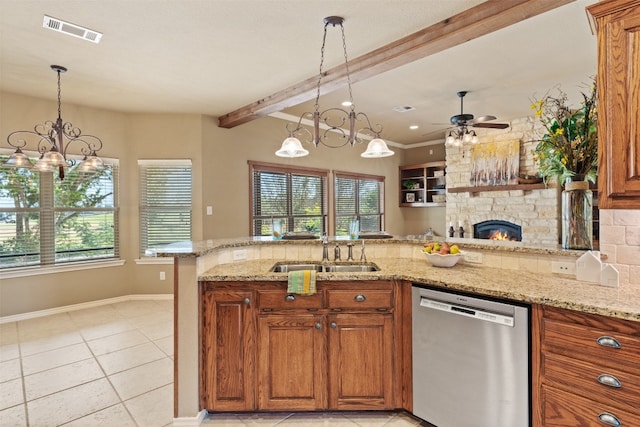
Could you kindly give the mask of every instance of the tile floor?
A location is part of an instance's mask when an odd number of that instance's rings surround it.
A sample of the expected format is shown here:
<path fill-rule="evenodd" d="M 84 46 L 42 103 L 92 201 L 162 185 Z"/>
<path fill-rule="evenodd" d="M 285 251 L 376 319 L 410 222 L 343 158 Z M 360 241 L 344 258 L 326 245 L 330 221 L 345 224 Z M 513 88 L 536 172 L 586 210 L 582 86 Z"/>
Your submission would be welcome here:
<path fill-rule="evenodd" d="M 173 300 L 134 300 L 0 325 L 0 427 L 24 426 L 39 427 L 51 426 L 106 427 L 118 426 L 159 427 L 172 425 L 173 412 Z M 224 427 L 292 425 L 299 426 L 406 427 L 420 425 L 419 421 L 401 413 L 349 412 L 329 412 L 325 413 L 225 414 L 209 415 L 203 424 Z"/>

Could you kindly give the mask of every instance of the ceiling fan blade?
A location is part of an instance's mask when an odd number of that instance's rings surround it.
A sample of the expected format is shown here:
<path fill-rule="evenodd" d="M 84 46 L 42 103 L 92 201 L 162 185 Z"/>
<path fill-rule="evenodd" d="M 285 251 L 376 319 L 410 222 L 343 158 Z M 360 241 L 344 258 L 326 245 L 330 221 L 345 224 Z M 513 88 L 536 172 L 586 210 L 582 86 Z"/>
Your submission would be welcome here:
<path fill-rule="evenodd" d="M 485 122 L 487 121 L 496 120 L 496 116 L 486 115 L 477 118 L 473 120 L 473 123 Z"/>
<path fill-rule="evenodd" d="M 509 127 L 509 125 L 505 123 L 476 123 L 472 125 L 472 127 L 481 128 L 504 129 Z"/>

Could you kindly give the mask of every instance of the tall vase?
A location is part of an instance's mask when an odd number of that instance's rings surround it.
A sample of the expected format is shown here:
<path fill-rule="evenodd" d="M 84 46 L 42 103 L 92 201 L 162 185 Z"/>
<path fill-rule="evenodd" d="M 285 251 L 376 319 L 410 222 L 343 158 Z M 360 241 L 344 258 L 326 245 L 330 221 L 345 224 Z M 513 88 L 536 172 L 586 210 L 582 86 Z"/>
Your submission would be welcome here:
<path fill-rule="evenodd" d="M 576 249 L 589 250 L 593 248 L 592 229 L 592 194 L 587 181 L 573 181 L 565 183 L 565 188 L 562 193 L 562 247 L 565 249 Z"/>

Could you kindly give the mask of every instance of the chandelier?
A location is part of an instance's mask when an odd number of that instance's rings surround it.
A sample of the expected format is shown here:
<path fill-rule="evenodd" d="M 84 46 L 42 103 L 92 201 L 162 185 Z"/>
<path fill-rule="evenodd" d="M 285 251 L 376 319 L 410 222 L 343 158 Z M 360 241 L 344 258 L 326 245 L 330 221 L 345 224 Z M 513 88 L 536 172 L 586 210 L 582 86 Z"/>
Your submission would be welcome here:
<path fill-rule="evenodd" d="M 283 142 L 281 147 L 275 154 L 281 157 L 300 157 L 308 155 L 309 151 L 302 147 L 301 138 L 317 147 L 321 144 L 330 148 L 339 148 L 348 145 L 353 146 L 357 143 L 363 143 L 365 139 L 370 139 L 366 151 L 360 155 L 366 158 L 378 158 L 391 156 L 395 153 L 390 150 L 384 140 L 379 137 L 383 127 L 378 124 L 374 129 L 365 113 L 355 111 L 348 65 L 347 51 L 343 25 L 344 19 L 338 16 L 324 17 L 324 32 L 321 51 L 320 67 L 318 77 L 314 111 L 302 113 L 294 129 L 289 122 L 286 126 L 289 135 Z M 335 107 L 320 111 L 319 103 L 327 29 L 328 25 L 339 25 L 341 29 L 349 99 L 349 111 Z M 313 132 L 302 126 L 303 121 L 310 121 Z M 363 123 L 360 129 L 358 122 Z M 347 125 L 349 130 L 344 130 Z"/>
<path fill-rule="evenodd" d="M 445 140 L 445 146 L 461 147 L 465 143 L 478 144 L 478 137 L 474 130 L 469 130 L 466 126 L 462 126 L 452 131 L 451 130 Z"/>
<path fill-rule="evenodd" d="M 33 131 L 23 130 L 11 132 L 7 137 L 7 143 L 16 150 L 5 163 L 6 166 L 30 169 L 42 172 L 53 172 L 57 170 L 60 178 L 64 180 L 65 168 L 76 166 L 75 170 L 85 173 L 94 173 L 104 167 L 103 161 L 97 156 L 97 152 L 102 148 L 102 142 L 98 137 L 91 135 L 83 135 L 81 130 L 68 122 L 63 122 L 61 115 L 61 95 L 60 74 L 68 71 L 65 67 L 57 65 L 51 65 L 51 69 L 57 73 L 57 80 L 58 90 L 57 94 L 58 110 L 58 116 L 55 122 L 49 121 L 35 125 Z M 79 144 L 79 151 L 85 157 L 79 162 L 68 157 L 67 149 L 74 143 Z M 21 150 L 27 147 L 32 142 L 40 156 L 35 163 Z"/>

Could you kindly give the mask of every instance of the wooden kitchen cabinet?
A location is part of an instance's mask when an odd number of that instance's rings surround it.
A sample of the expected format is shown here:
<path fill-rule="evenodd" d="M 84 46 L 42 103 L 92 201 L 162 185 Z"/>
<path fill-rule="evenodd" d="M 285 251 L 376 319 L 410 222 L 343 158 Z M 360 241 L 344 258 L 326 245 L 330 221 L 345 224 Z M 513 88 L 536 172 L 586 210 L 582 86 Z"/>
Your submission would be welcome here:
<path fill-rule="evenodd" d="M 403 324 L 395 318 L 406 309 L 397 301 L 402 299 L 401 285 L 391 281 L 318 281 L 316 294 L 312 296 L 291 295 L 286 292 L 286 282 L 219 282 L 202 284 L 202 367 L 201 400 L 203 408 L 212 411 L 258 410 L 271 411 L 294 411 L 332 409 L 341 410 L 385 410 L 402 408 L 408 394 L 402 383 L 405 368 L 411 364 L 403 358 L 409 357 L 404 339 L 394 337 L 401 334 Z"/>
<path fill-rule="evenodd" d="M 637 322 L 627 321 L 602 316 L 543 306 L 536 306 L 533 312 L 533 391 L 534 427 L 560 426 L 565 427 L 619 425 L 623 426 L 640 425 L 640 339 L 640 329 Z"/>
<path fill-rule="evenodd" d="M 406 166 L 399 167 L 400 182 L 399 195 L 399 207 L 422 207 L 445 206 L 446 194 L 445 174 L 446 164 L 444 161 Z M 442 201 L 435 200 L 434 196 L 442 198 Z"/>
<path fill-rule="evenodd" d="M 201 301 L 202 308 L 201 343 L 201 406 L 212 411 L 238 411 L 255 409 L 255 389 L 256 331 L 254 301 L 254 292 L 250 290 L 237 290 L 225 285 L 226 289 L 212 289 L 211 283 L 202 284 Z"/>
<path fill-rule="evenodd" d="M 597 74 L 598 94 L 598 147 L 599 161 L 598 165 L 599 207 L 603 209 L 640 209 L 640 66 L 640 0 L 605 0 L 592 5 L 587 8 L 592 17 L 597 32 L 598 48 L 598 70 Z"/>

